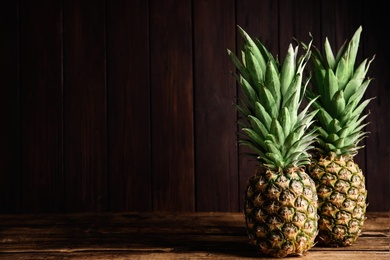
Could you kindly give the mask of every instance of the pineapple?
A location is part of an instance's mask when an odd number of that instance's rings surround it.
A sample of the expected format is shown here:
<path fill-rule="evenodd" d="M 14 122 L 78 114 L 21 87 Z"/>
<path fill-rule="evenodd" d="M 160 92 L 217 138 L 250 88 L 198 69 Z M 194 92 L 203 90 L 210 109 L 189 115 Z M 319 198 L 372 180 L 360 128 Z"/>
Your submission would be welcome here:
<path fill-rule="evenodd" d="M 324 46 L 325 56 L 321 56 L 320 51 L 313 46 L 313 52 L 310 58 L 310 64 L 313 78 L 311 82 L 312 86 L 306 89 L 306 97 L 310 100 L 315 100 L 312 106 L 320 111 L 316 114 L 316 126 L 319 132 L 318 140 L 312 162 L 308 168 L 309 174 L 315 181 L 318 195 L 319 233 L 317 240 L 319 244 L 331 246 L 349 246 L 360 236 L 365 217 L 367 191 L 365 187 L 365 178 L 354 157 L 363 146 L 359 146 L 359 142 L 368 135 L 362 129 L 367 125 L 363 120 L 368 116 L 362 112 L 371 99 L 361 100 L 371 80 L 365 76 L 371 63 L 375 56 L 371 59 L 366 59 L 355 69 L 355 65 L 362 27 L 360 26 L 348 43 L 345 41 L 335 58 L 327 37 Z"/>
<path fill-rule="evenodd" d="M 241 129 L 238 136 L 239 144 L 247 146 L 258 163 L 252 177 L 249 178 L 245 191 L 245 207 L 244 212 L 247 233 L 250 241 L 260 253 L 273 257 L 283 257 L 291 255 L 301 255 L 314 246 L 315 240 L 318 230 L 317 195 L 314 182 L 305 171 L 311 156 L 309 152 L 316 137 L 316 130 L 310 130 L 316 111 L 309 112 L 309 107 L 314 100 L 303 109 L 299 108 L 302 101 L 309 78 L 303 81 L 303 72 L 310 56 L 309 49 L 297 61 L 298 49 L 290 44 L 283 65 L 278 62 L 258 39 L 253 39 L 239 26 L 237 27 L 244 41 L 242 56 L 242 61 L 228 49 L 228 53 L 239 73 L 233 73 L 242 91 L 243 95 L 236 107 L 241 116 L 237 123 Z"/>

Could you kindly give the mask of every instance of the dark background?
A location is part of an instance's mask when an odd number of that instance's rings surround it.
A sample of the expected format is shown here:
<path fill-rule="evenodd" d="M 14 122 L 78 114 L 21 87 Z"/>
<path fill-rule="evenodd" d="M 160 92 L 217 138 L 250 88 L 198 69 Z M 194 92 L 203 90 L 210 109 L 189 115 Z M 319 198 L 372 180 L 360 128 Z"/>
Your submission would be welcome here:
<path fill-rule="evenodd" d="M 237 113 L 232 105 L 238 93 L 235 80 L 230 73 L 234 67 L 226 51 L 227 47 L 237 53 L 242 45 L 242 38 L 237 34 L 236 25 L 242 26 L 251 36 L 259 38 L 274 55 L 278 55 L 282 60 L 293 37 L 308 42 L 312 33 L 315 45 L 321 48 L 326 35 L 335 51 L 347 39 L 351 37 L 360 24 L 363 28 L 358 59 L 375 57 L 367 75 L 373 79 L 366 93 L 367 97 L 376 97 L 367 108 L 369 124 L 366 129 L 370 133 L 356 159 L 366 176 L 368 193 L 368 211 L 389 211 L 389 118 L 389 67 L 388 32 L 386 8 L 373 1 L 309 0 L 191 0 L 84 0 L 45 0 L 31 1 L 3 1 L 0 11 L 0 90 L 0 213 L 33 213 L 147 211 L 242 211 L 243 193 L 247 179 L 253 172 L 253 162 L 243 155 L 236 141 L 236 125 Z"/>

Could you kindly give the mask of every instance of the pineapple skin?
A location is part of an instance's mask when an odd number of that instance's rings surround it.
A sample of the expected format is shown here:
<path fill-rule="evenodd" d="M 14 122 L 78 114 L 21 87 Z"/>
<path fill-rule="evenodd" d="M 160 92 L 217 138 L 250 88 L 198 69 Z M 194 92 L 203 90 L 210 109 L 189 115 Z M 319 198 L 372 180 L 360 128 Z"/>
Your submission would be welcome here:
<path fill-rule="evenodd" d="M 367 191 L 365 183 L 365 178 L 357 163 L 354 162 L 353 157 L 331 155 L 325 157 L 321 156 L 314 158 L 308 168 L 309 174 L 315 182 L 318 198 L 318 208 L 319 220 L 318 225 L 319 233 L 315 241 L 321 245 L 335 247 L 352 245 L 361 234 L 363 225 L 364 224 L 367 205 L 366 201 L 367 197 Z"/>
<path fill-rule="evenodd" d="M 305 171 L 304 167 L 293 167 L 282 173 L 259 166 L 256 170 L 255 174 L 249 179 L 246 187 L 244 199 L 245 203 L 244 215 L 245 215 L 247 233 L 250 241 L 260 252 L 266 255 L 277 258 L 296 255 L 300 256 L 314 246 L 316 237 L 318 233 L 318 222 L 317 203 L 318 199 L 314 182 Z"/>

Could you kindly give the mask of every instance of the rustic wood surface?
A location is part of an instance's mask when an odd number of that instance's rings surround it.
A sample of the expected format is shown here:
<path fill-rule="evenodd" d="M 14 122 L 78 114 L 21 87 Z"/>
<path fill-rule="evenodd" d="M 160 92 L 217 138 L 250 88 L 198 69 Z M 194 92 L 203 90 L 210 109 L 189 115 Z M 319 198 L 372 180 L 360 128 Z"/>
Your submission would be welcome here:
<path fill-rule="evenodd" d="M 0 215 L 0 259 L 139 259 L 238 259 L 267 258 L 259 254 L 248 242 L 245 229 L 243 214 L 239 213 L 203 212 L 192 213 L 131 213 L 103 214 L 82 213 L 78 214 L 17 215 Z M 390 259 L 389 248 L 389 213 L 383 212 L 369 212 L 367 216 L 362 235 L 352 246 L 335 248 L 315 246 L 301 258 L 309 259 L 355 259 Z"/>

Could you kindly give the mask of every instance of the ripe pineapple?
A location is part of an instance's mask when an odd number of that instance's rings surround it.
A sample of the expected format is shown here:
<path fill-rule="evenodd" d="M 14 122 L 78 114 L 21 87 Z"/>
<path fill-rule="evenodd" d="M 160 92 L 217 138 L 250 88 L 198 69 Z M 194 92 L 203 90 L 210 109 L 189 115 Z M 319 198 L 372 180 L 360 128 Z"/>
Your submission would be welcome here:
<path fill-rule="evenodd" d="M 233 73 L 244 95 L 236 107 L 242 117 L 238 122 L 241 129 L 239 136 L 239 143 L 248 146 L 257 160 L 258 166 L 254 174 L 248 181 L 245 193 L 245 207 L 244 211 L 247 231 L 250 241 L 261 253 L 274 257 L 284 257 L 290 255 L 301 255 L 314 246 L 315 238 L 318 232 L 317 196 L 314 182 L 305 171 L 305 167 L 310 161 L 310 150 L 315 139 L 315 130 L 309 130 L 310 126 L 317 111 L 308 112 L 309 106 L 315 99 L 303 110 L 299 109 L 309 79 L 303 80 L 303 71 L 310 57 L 309 49 L 297 61 L 298 47 L 294 48 L 290 43 L 283 66 L 277 61 L 258 39 L 252 39 L 242 28 L 238 26 L 239 31 L 244 40 L 244 44 L 242 52 L 242 62 L 228 49 L 228 53 L 238 70 L 240 75 Z"/>
<path fill-rule="evenodd" d="M 365 178 L 360 168 L 354 161 L 354 157 L 362 147 L 358 143 L 368 135 L 362 130 L 367 124 L 363 122 L 367 115 L 361 114 L 371 99 L 360 102 L 371 80 L 365 76 L 374 57 L 370 60 L 366 59 L 355 69 L 356 56 L 358 49 L 362 28 L 360 25 L 347 45 L 346 40 L 334 58 L 328 39 L 326 38 L 324 47 L 325 55 L 321 56 L 320 52 L 314 46 L 310 64 L 313 75 L 312 89 L 306 88 L 306 95 L 309 100 L 313 100 L 319 95 L 321 96 L 313 102 L 313 107 L 320 110 L 316 115 L 317 122 L 316 126 L 319 131 L 318 142 L 316 146 L 316 152 L 308 169 L 310 175 L 315 181 L 318 195 L 319 233 L 317 240 L 319 244 L 331 246 L 345 246 L 350 245 L 359 237 L 365 219 L 367 191 L 365 187 Z"/>

